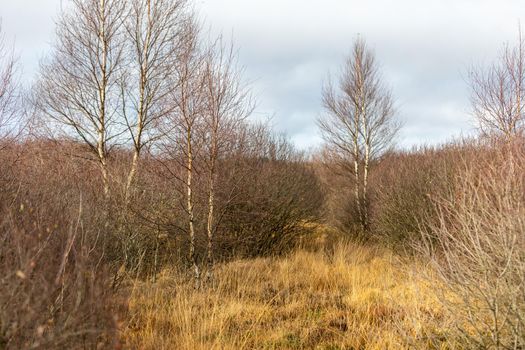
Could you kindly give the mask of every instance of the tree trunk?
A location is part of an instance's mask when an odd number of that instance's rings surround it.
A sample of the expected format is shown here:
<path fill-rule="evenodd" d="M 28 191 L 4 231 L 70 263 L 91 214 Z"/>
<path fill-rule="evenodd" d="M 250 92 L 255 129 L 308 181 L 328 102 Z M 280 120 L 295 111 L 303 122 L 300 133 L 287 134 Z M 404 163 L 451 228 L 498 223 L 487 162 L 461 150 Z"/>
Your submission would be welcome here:
<path fill-rule="evenodd" d="M 355 187 L 354 191 L 356 208 L 357 208 L 359 219 L 360 224 L 362 229 L 364 229 L 363 224 L 363 215 L 361 202 L 360 187 L 360 171 L 359 162 L 360 158 L 359 143 L 359 134 L 355 133 L 353 136 L 354 158 L 354 173 Z M 355 121 L 356 129 L 357 131 L 361 120 L 357 116 Z"/>
<path fill-rule="evenodd" d="M 355 203 L 357 211 L 358 211 L 359 221 L 362 227 L 363 219 L 363 215 L 361 205 L 360 184 L 359 167 L 359 163 L 358 159 L 354 159 L 354 174 L 355 186 L 354 191 L 355 199 Z"/>
<path fill-rule="evenodd" d="M 365 146 L 365 151 L 363 171 L 363 182 L 362 197 L 362 201 L 363 209 L 362 207 L 363 215 L 363 227 L 366 232 L 369 228 L 369 222 L 368 207 L 367 203 L 368 199 L 368 176 L 369 172 L 370 154 L 370 146 L 368 141 Z"/>
<path fill-rule="evenodd" d="M 192 188 L 193 172 L 193 159 L 191 133 L 191 129 L 188 129 L 187 136 L 187 184 L 187 204 L 188 218 L 189 220 L 188 225 L 190 241 L 189 254 L 189 259 L 194 271 L 195 285 L 195 289 L 198 289 L 200 285 L 200 272 L 199 267 L 196 260 L 195 249 L 195 240 L 194 217 L 194 208 Z"/>
<path fill-rule="evenodd" d="M 214 211 L 215 189 L 215 171 L 216 149 L 216 142 L 214 139 L 212 149 L 212 153 L 210 161 L 209 183 L 208 204 L 207 234 L 207 279 L 208 281 L 212 280 L 213 276 L 213 249 Z"/>
<path fill-rule="evenodd" d="M 208 265 L 207 276 L 208 280 L 211 280 L 213 277 L 212 268 L 213 270 L 213 228 L 214 206 L 214 183 L 213 179 L 210 184 L 210 189 L 208 201 L 208 213 L 207 232 L 207 236 L 208 240 L 207 245 L 207 267 Z"/>
<path fill-rule="evenodd" d="M 148 20 L 146 36 L 142 51 L 138 50 L 138 54 L 141 56 L 140 73 L 139 94 L 139 98 L 137 112 L 136 134 L 133 140 L 134 144 L 134 152 L 130 169 L 127 180 L 125 191 L 125 203 L 128 204 L 132 185 L 137 173 L 140 155 L 143 144 L 142 145 L 143 140 L 142 136 L 146 122 L 147 112 L 148 107 L 145 104 L 146 85 L 148 84 L 148 77 L 147 73 L 149 65 L 148 50 L 150 49 L 151 33 L 151 1 L 147 1 L 147 16 Z"/>
<path fill-rule="evenodd" d="M 105 136 L 106 130 L 106 92 L 108 79 L 106 70 L 107 66 L 107 47 L 105 27 L 105 22 L 103 19 L 101 30 L 99 34 L 99 38 L 102 49 L 101 71 L 102 75 L 100 84 L 98 85 L 99 101 L 99 122 L 98 137 L 97 150 L 102 173 L 104 194 L 107 201 L 109 198 L 109 177 L 107 165 L 106 148 L 106 140 Z M 100 0 L 100 12 L 105 15 L 105 0 Z"/>

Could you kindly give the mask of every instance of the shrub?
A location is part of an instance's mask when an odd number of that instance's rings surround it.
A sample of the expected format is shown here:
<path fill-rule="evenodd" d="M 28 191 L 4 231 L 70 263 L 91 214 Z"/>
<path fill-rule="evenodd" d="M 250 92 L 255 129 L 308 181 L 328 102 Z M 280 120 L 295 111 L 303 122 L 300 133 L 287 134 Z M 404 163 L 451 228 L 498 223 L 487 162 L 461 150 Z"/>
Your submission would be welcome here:
<path fill-rule="evenodd" d="M 100 211 L 89 189 L 89 167 L 77 172 L 79 164 L 47 143 L 35 143 L 27 142 L 22 145 L 12 144 L 1 157 L 13 160 L 0 164 L 3 179 L 0 202 L 0 348 L 17 349 L 34 348 L 45 349 L 110 348 L 115 345 L 116 333 L 116 303 L 112 292 L 108 268 L 105 263 L 103 245 L 105 232 L 99 223 Z M 77 181 L 83 177 L 85 181 Z"/>
<path fill-rule="evenodd" d="M 462 169 L 455 177 L 455 192 L 443 193 L 436 201 L 436 222 L 424 231 L 425 251 L 431 258 L 442 279 L 450 289 L 444 293 L 442 300 L 453 309 L 458 317 L 457 328 L 471 347 L 492 349 L 522 349 L 525 345 L 525 262 L 525 151 L 523 140 L 512 144 L 497 143 L 485 152 L 473 157 L 464 157 Z"/>

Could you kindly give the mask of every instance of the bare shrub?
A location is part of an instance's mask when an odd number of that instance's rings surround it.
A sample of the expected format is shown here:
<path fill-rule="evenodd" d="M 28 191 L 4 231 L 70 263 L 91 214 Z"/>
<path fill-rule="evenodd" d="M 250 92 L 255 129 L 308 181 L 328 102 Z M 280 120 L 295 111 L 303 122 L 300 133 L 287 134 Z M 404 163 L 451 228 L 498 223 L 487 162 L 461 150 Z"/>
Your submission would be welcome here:
<path fill-rule="evenodd" d="M 241 158 L 233 161 L 241 162 L 235 175 L 228 175 L 226 168 L 221 172 L 229 178 L 237 182 L 234 196 L 230 196 L 217 236 L 217 245 L 224 256 L 228 256 L 235 253 L 242 256 L 256 256 L 277 254 L 288 251 L 297 243 L 296 237 L 308 229 L 307 223 L 315 222 L 321 214 L 319 203 L 323 201 L 320 183 L 312 167 L 304 156 L 294 148 L 286 138 L 272 135 L 269 129 L 257 129 L 256 141 L 252 150 L 248 150 Z"/>
<path fill-rule="evenodd" d="M 426 249 L 442 279 L 450 289 L 445 292 L 442 299 L 458 316 L 457 327 L 470 346 L 499 349 L 521 349 L 525 344 L 525 258 L 525 156 L 522 140 L 511 145 L 495 144 L 493 148 L 474 158 L 465 158 L 462 172 L 457 175 L 455 190 L 438 197 L 436 207 L 437 223 L 424 233 Z"/>
<path fill-rule="evenodd" d="M 58 227 L 46 220 L 43 213 L 33 217 L 24 213 L 25 209 L 21 203 L 19 210 L 14 210 L 5 216 L 0 226 L 0 242 L 2 254 L 0 260 L 1 277 L 0 282 L 0 344 L 10 349 L 35 348 L 48 349 L 109 347 L 115 343 L 116 321 L 113 317 L 110 291 L 106 277 L 94 256 L 96 252 L 86 238 L 87 230 L 83 227 L 80 215 L 77 221 L 71 221 L 67 227 Z M 36 225 L 34 219 L 40 221 Z"/>
<path fill-rule="evenodd" d="M 436 221 L 433 198 L 451 191 L 454 185 L 454 178 L 460 169 L 460 160 L 464 155 L 477 152 L 477 143 L 471 139 L 442 146 L 416 148 L 409 151 L 398 151 L 387 154 L 374 165 L 374 170 L 370 179 L 371 195 L 371 224 L 373 233 L 384 243 L 390 244 L 408 249 L 411 243 L 420 239 L 420 232 L 422 227 L 427 227 Z"/>
<path fill-rule="evenodd" d="M 76 162 L 56 150 L 61 149 L 51 143 L 41 141 L 11 146 L 17 158 L 16 162 L 3 163 L 0 167 L 15 176 L 8 186 L 3 186 L 0 198 L 0 333 L 0 344 L 9 349 L 21 349 L 30 348 L 47 349 L 113 347 L 116 340 L 116 303 L 111 290 L 109 276 L 101 247 L 102 225 L 96 223 L 103 214 L 93 200 L 99 193 L 97 183 L 89 182 L 90 174 L 97 171 Z"/>

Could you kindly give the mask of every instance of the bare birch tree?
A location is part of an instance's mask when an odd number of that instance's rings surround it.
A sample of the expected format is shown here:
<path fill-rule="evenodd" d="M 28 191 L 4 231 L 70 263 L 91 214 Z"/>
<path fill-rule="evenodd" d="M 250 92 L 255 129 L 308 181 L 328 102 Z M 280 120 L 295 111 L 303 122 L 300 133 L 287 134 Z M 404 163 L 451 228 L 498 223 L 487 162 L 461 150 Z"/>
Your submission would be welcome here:
<path fill-rule="evenodd" d="M 127 14 L 124 0 L 73 0 L 71 10 L 62 14 L 57 26 L 57 39 L 51 59 L 42 65 L 37 95 L 37 106 L 61 130 L 68 136 L 72 136 L 79 139 L 88 146 L 99 165 L 103 183 L 104 197 L 109 198 L 110 184 L 110 176 L 108 166 L 108 155 L 110 148 L 122 133 L 117 120 L 119 109 L 120 92 L 119 81 L 121 73 L 124 48 L 124 42 L 122 34 L 122 26 Z"/>
<path fill-rule="evenodd" d="M 505 46 L 498 61 L 494 63 L 487 69 L 472 69 L 469 73 L 471 92 L 471 101 L 474 115 L 482 133 L 486 135 L 501 135 L 507 140 L 517 135 L 523 135 L 525 127 L 525 44 L 520 27 L 517 45 L 513 47 Z"/>
<path fill-rule="evenodd" d="M 181 165 L 185 171 L 185 178 L 178 178 L 184 184 L 186 204 L 185 209 L 187 216 L 187 230 L 189 237 L 189 260 L 193 269 L 196 289 L 200 286 L 201 270 L 198 263 L 196 254 L 195 201 L 195 160 L 202 145 L 201 131 L 204 108 L 204 56 L 199 41 L 200 28 L 193 16 L 189 16 L 185 21 L 181 47 L 177 54 L 176 61 L 174 68 L 176 72 L 176 81 L 171 82 L 177 87 L 171 93 L 173 109 L 170 115 L 170 120 L 166 130 L 168 147 L 174 146 L 178 148 L 176 154 L 183 154 L 183 160 Z"/>
<path fill-rule="evenodd" d="M 368 199 L 368 180 L 371 161 L 380 155 L 391 146 L 395 135 L 399 129 L 399 124 L 394 118 L 393 98 L 389 89 L 384 83 L 373 52 L 368 48 L 364 40 L 360 39 L 355 42 L 351 54 L 344 66 L 336 88 L 330 80 L 323 90 L 323 103 L 327 113 L 318 119 L 318 123 L 325 141 L 336 155 L 337 162 L 348 172 L 353 175 L 355 204 L 358 213 L 360 225 L 363 230 L 368 230 L 369 220 L 367 207 Z"/>
<path fill-rule="evenodd" d="M 19 85 L 16 79 L 16 60 L 12 51 L 7 47 L 0 22 L 0 139 L 1 139 L 11 136 L 13 130 L 16 129 L 16 118 L 19 99 L 18 90 L 19 92 Z"/>
<path fill-rule="evenodd" d="M 133 182 L 137 174 L 140 155 L 144 147 L 158 139 L 161 135 L 159 125 L 162 121 L 171 111 L 171 104 L 167 103 L 171 91 L 174 87 L 169 77 L 174 74 L 175 61 L 183 28 L 182 24 L 186 15 L 186 0 L 130 0 L 130 14 L 125 25 L 129 48 L 128 57 L 130 69 L 123 82 L 124 98 L 124 115 L 127 127 L 130 133 L 133 147 L 133 154 L 125 188 L 126 201 L 128 200 Z"/>
<path fill-rule="evenodd" d="M 226 46 L 221 35 L 207 52 L 206 63 L 204 74 L 205 99 L 206 103 L 204 123 L 204 143 L 207 147 L 205 163 L 207 170 L 207 195 L 208 199 L 206 232 L 207 240 L 207 267 L 208 279 L 212 278 L 213 258 L 213 243 L 217 222 L 215 218 L 215 208 L 217 165 L 218 161 L 228 148 L 228 143 L 234 142 L 235 133 L 244 119 L 252 112 L 253 106 L 248 90 L 242 80 L 242 70 L 239 69 L 233 45 Z"/>

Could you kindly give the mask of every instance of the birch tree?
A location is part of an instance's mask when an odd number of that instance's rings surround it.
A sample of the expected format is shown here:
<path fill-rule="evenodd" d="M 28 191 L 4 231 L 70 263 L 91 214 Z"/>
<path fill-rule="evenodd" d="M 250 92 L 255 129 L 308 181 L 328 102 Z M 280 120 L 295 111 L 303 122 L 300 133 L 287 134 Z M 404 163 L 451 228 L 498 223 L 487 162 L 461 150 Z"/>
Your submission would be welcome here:
<path fill-rule="evenodd" d="M 102 179 L 104 196 L 109 199 L 110 183 L 110 176 L 108 164 L 108 156 L 110 149 L 122 134 L 122 129 L 119 125 L 118 118 L 120 94 L 120 81 L 124 48 L 124 41 L 122 33 L 123 22 L 127 16 L 125 2 L 120 0 L 72 0 L 71 9 L 60 16 L 57 29 L 57 40 L 50 60 L 42 65 L 40 77 L 37 88 L 37 106 L 57 128 L 52 131 L 61 130 L 67 136 L 81 140 L 89 149 L 98 163 Z"/>
<path fill-rule="evenodd" d="M 517 45 L 513 47 L 506 45 L 503 50 L 499 60 L 491 65 L 488 69 L 472 69 L 469 73 L 471 92 L 471 100 L 474 116 L 482 133 L 486 135 L 499 135 L 508 140 L 514 136 L 523 135 L 525 128 L 525 44 L 520 28 Z"/>
<path fill-rule="evenodd" d="M 207 195 L 208 199 L 207 208 L 206 233 L 207 239 L 207 263 L 208 279 L 212 278 L 213 258 L 213 247 L 214 233 L 219 222 L 215 219 L 215 203 L 218 160 L 224 155 L 228 148 L 228 144 L 235 142 L 234 137 L 242 122 L 253 111 L 253 103 L 249 95 L 249 91 L 242 81 L 242 70 L 238 68 L 237 60 L 233 45 L 225 45 L 221 35 L 207 52 L 204 76 L 205 109 L 204 128 L 204 143 L 207 147 L 205 161 L 207 172 Z"/>
<path fill-rule="evenodd" d="M 173 81 L 170 76 L 175 74 L 174 68 L 186 14 L 186 0 L 130 0 L 130 13 L 125 26 L 128 45 L 127 59 L 129 60 L 128 73 L 123 82 L 124 112 L 125 121 L 130 134 L 133 150 L 133 154 L 125 188 L 126 202 L 129 198 L 130 191 L 138 170 L 140 156 L 144 148 L 162 136 L 159 125 L 166 116 L 171 112 L 172 106 L 168 101 L 171 92 L 174 88 Z"/>
<path fill-rule="evenodd" d="M 189 240 L 189 252 L 188 257 L 193 269 L 196 289 L 200 286 L 201 270 L 197 261 L 196 250 L 195 186 L 194 182 L 196 174 L 195 161 L 202 145 L 201 131 L 204 108 L 204 60 L 199 41 L 199 35 L 200 29 L 194 17 L 190 15 L 185 22 L 181 47 L 178 51 L 174 68 L 176 72 L 176 81 L 171 82 L 177 87 L 171 93 L 173 108 L 166 131 L 168 148 L 175 147 L 173 160 L 177 160 L 179 154 L 182 154 L 182 166 L 185 172 L 185 178 L 177 178 L 184 184 L 185 194 L 185 209 L 187 217 L 187 229 Z"/>
<path fill-rule="evenodd" d="M 7 46 L 2 31 L 1 20 L 0 22 L 0 140 L 11 136 L 14 129 L 16 129 L 16 118 L 19 99 L 18 90 L 19 92 L 19 85 L 16 78 L 16 60 L 12 51 Z"/>
<path fill-rule="evenodd" d="M 374 54 L 367 46 L 364 40 L 360 39 L 354 43 L 351 54 L 347 59 L 343 67 L 337 86 L 333 84 L 331 78 L 324 88 L 322 95 L 323 103 L 326 113 L 317 120 L 325 141 L 336 156 L 337 163 L 353 178 L 355 203 L 361 228 L 365 231 L 369 229 L 369 219 L 367 206 L 368 200 L 368 181 L 371 161 L 379 156 L 392 145 L 392 141 L 399 128 L 399 124 L 394 117 L 393 99 L 390 90 L 384 83 Z"/>

